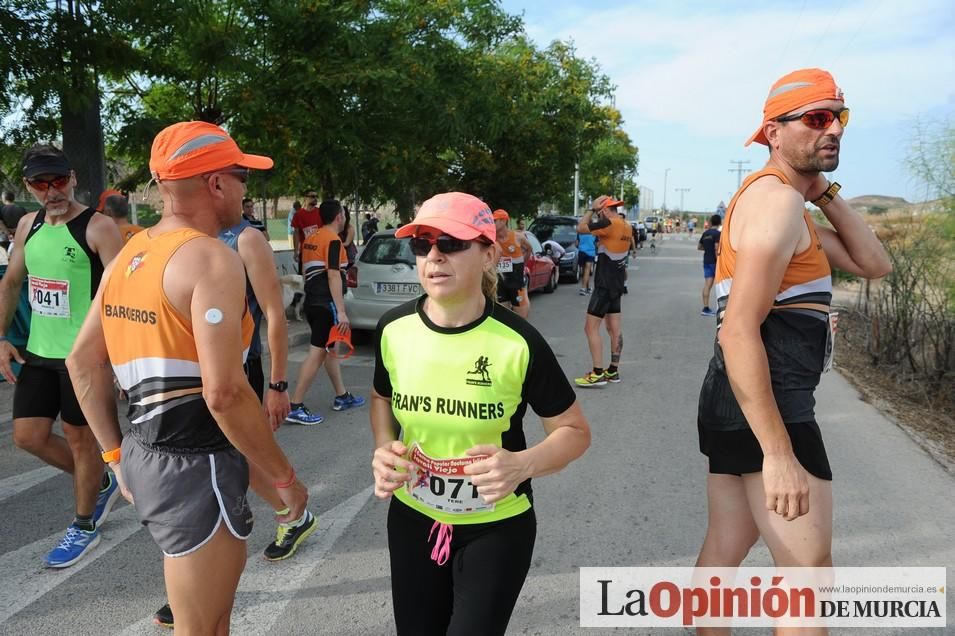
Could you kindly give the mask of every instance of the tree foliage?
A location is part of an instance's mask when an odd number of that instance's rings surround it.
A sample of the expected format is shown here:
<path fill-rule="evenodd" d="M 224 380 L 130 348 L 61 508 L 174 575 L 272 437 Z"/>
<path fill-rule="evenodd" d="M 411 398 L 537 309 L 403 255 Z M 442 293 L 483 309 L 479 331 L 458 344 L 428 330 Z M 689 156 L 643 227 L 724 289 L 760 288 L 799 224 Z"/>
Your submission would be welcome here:
<path fill-rule="evenodd" d="M 613 88 L 594 62 L 577 57 L 571 44 L 556 42 L 543 50 L 526 39 L 520 18 L 508 15 L 495 0 L 182 0 L 171 4 L 133 0 L 69 1 L 11 0 L 0 12 L 6 34 L 20 43 L 1 53 L 0 67 L 11 87 L 0 106 L 7 148 L 0 150 L 0 163 L 10 148 L 59 135 L 63 128 L 58 116 L 70 81 L 54 72 L 64 57 L 49 54 L 70 40 L 69 53 L 104 94 L 103 113 L 112 180 L 130 189 L 146 180 L 150 143 L 157 130 L 175 121 L 199 119 L 224 125 L 243 147 L 274 157 L 276 168 L 250 181 L 251 193 L 262 197 L 319 189 L 323 194 L 367 203 L 391 201 L 406 219 L 416 204 L 437 191 L 452 189 L 471 191 L 518 215 L 533 214 L 542 202 L 570 194 L 575 161 L 584 161 L 588 193 L 606 190 L 637 171 L 637 150 L 622 129 L 619 112 L 606 106 Z M 35 37 L 52 23 L 54 38 Z M 67 18 L 82 8 L 83 25 Z"/>

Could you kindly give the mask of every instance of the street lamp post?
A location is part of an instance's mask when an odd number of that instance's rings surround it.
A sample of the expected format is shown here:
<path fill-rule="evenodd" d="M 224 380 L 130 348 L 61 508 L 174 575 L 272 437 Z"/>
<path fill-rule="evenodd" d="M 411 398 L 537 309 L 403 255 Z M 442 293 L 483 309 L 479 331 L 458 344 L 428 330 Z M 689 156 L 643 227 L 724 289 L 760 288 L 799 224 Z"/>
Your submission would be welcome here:
<path fill-rule="evenodd" d="M 664 179 L 663 197 L 662 210 L 665 214 L 666 211 L 666 204 L 667 182 L 668 174 L 671 168 L 665 168 Z"/>

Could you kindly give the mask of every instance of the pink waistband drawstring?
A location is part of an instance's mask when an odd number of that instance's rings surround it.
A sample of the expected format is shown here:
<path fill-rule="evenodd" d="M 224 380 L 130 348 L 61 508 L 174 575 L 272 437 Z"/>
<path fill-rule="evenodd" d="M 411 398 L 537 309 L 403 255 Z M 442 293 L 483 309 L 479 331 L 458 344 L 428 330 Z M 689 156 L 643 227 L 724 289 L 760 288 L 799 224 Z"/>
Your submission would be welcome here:
<path fill-rule="evenodd" d="M 438 530 L 436 541 L 431 553 L 431 559 L 436 562 L 439 566 L 443 566 L 448 560 L 450 555 L 453 530 L 453 526 L 435 521 L 429 533 L 428 541 L 430 542 L 435 530 Z"/>

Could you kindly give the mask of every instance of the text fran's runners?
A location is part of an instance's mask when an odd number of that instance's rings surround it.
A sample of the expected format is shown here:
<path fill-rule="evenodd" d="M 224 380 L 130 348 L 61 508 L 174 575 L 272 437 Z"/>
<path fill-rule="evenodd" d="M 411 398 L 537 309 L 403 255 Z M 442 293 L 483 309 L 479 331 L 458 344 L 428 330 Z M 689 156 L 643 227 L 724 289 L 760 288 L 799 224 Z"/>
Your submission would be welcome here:
<path fill-rule="evenodd" d="M 409 237 L 425 295 L 385 314 L 379 323 L 371 416 L 376 448 L 372 464 L 377 497 L 391 499 L 388 522 L 394 613 L 398 635 L 503 634 L 530 565 L 536 534 L 530 479 L 559 471 L 587 449 L 591 434 L 572 389 L 545 339 L 525 320 L 495 303 L 495 229 L 490 209 L 475 196 L 446 192 L 424 202 L 413 222 L 396 231 L 396 237 Z M 529 404 L 541 418 L 547 437 L 528 449 L 521 422 Z"/>
<path fill-rule="evenodd" d="M 223 129 L 203 122 L 185 122 L 163 129 L 153 142 L 149 166 L 164 202 L 163 218 L 155 227 L 134 236 L 107 270 L 102 285 L 67 363 L 84 411 L 109 462 L 135 502 L 137 514 L 163 552 L 166 587 L 178 627 L 186 633 L 227 633 L 235 592 L 246 558 L 245 539 L 251 531 L 251 512 L 246 499 L 249 477 L 246 457 L 267 473 L 290 512 L 278 521 L 298 519 L 306 508 L 307 492 L 277 444 L 242 366 L 254 327 L 245 300 L 245 275 L 239 256 L 214 236 L 222 229 L 239 223 L 248 170 L 272 167 L 270 158 L 244 154 Z M 121 439 L 112 393 L 109 363 L 129 397 L 130 434 Z"/>
<path fill-rule="evenodd" d="M 576 230 L 581 234 L 592 234 L 598 238 L 596 268 L 594 276 L 594 290 L 588 305 L 584 329 L 593 363 L 592 371 L 575 380 L 576 385 L 583 387 L 605 386 L 609 382 L 614 383 L 621 382 L 618 368 L 623 346 L 623 335 L 621 327 L 621 298 L 626 288 L 626 271 L 627 261 L 633 242 L 631 225 L 617 214 L 617 208 L 624 203 L 603 194 L 596 199 L 581 219 Z M 600 325 L 604 320 L 610 339 L 611 362 L 607 369 L 603 367 L 603 346 L 600 334 Z"/>
<path fill-rule="evenodd" d="M 709 521 L 706 537 L 696 565 L 737 567 L 761 535 L 778 567 L 831 566 L 832 502 L 831 471 L 814 411 L 814 392 L 830 353 L 831 331 L 828 323 L 831 295 L 830 263 L 859 277 L 876 278 L 892 269 L 880 242 L 861 217 L 838 194 L 838 184 L 831 184 L 822 173 L 837 169 L 841 141 L 848 119 L 842 93 L 829 73 L 818 69 L 804 69 L 786 75 L 774 84 L 765 103 L 763 122 L 750 140 L 769 146 L 770 156 L 765 168 L 749 176 L 731 202 L 724 220 L 715 277 L 718 302 L 717 345 L 700 393 L 698 426 L 700 448 L 709 458 L 708 493 Z M 821 208 L 833 229 L 815 224 L 805 208 L 806 200 Z"/>
<path fill-rule="evenodd" d="M 57 147 L 40 145 L 29 149 L 22 160 L 24 185 L 43 207 L 37 212 L 25 214 L 16 225 L 17 244 L 0 287 L 0 371 L 9 382 L 16 382 L 13 409 L 13 436 L 15 444 L 49 464 L 72 475 L 75 498 L 75 516 L 62 540 L 44 559 L 48 567 L 64 568 L 76 562 L 101 540 L 97 526 L 104 521 L 118 496 L 119 488 L 98 457 L 96 441 L 78 404 L 65 362 L 97 290 L 104 269 L 123 244 L 115 223 L 74 199 L 76 177 L 65 154 Z M 24 361 L 5 336 L 17 306 L 24 277 L 27 281 L 32 317 Z M 63 419 L 63 437 L 51 431 L 58 414 Z M 12 358 L 24 365 L 17 378 L 13 376 Z"/>

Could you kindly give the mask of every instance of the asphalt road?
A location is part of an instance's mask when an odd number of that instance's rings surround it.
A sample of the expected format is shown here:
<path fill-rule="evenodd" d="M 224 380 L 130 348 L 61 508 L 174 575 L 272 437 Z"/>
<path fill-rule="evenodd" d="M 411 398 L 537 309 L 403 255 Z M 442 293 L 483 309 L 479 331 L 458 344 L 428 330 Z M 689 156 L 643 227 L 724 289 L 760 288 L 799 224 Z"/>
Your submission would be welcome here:
<path fill-rule="evenodd" d="M 668 240 L 652 258 L 644 250 L 630 269 L 630 294 L 623 299 L 625 345 L 621 384 L 578 392 L 594 433 L 589 453 L 562 473 L 535 481 L 538 535 L 533 565 L 509 629 L 512 634 L 595 634 L 603 631 L 579 628 L 578 570 L 580 566 L 692 566 L 704 534 L 706 519 L 704 459 L 697 450 L 695 420 L 698 391 L 712 347 L 714 323 L 699 315 L 700 258 L 693 240 Z M 257 518 L 233 619 L 233 633 L 276 636 L 305 634 L 364 635 L 393 633 L 385 526 L 386 505 L 372 498 L 369 462 L 371 446 L 367 409 L 331 414 L 332 389 L 320 378 L 307 402 L 328 417 L 323 425 L 308 428 L 285 425 L 277 435 L 312 493 L 311 508 L 320 514 L 320 529 L 288 563 L 268 564 L 258 557 L 275 532 L 266 507 L 255 497 L 250 498 Z M 89 557 L 65 571 L 43 570 L 40 559 L 59 539 L 72 516 L 71 480 L 12 445 L 10 420 L 11 391 L 0 384 L 0 634 L 163 634 L 149 619 L 164 600 L 160 554 L 127 505 L 119 505 L 103 528 L 104 540 Z M 834 557 L 837 565 L 955 566 L 953 477 L 932 460 L 911 439 L 861 398 L 838 373 L 829 373 L 818 390 L 818 415 L 834 469 L 835 521 Z M 587 301 L 568 283 L 551 295 L 533 295 L 531 320 L 549 340 L 569 377 L 583 374 L 590 366 L 581 326 Z M 346 383 L 352 392 L 369 395 L 373 360 L 365 346 L 345 366 Z M 770 565 L 768 553 L 760 543 L 751 553 L 747 565 Z M 524 421 L 531 443 L 541 438 L 540 422 L 532 414 Z M 292 350 L 294 364 L 303 358 L 302 346 Z M 920 634 L 953 633 L 940 630 L 919 630 Z"/>

